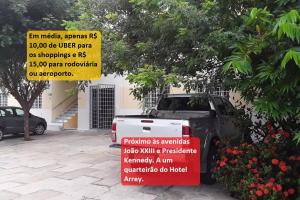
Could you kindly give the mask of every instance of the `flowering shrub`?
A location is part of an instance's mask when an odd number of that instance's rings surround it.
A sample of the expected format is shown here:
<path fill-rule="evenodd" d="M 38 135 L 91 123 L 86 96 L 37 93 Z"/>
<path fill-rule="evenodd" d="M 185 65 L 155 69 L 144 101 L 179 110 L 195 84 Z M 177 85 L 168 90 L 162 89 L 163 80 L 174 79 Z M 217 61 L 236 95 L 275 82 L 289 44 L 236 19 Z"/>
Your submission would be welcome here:
<path fill-rule="evenodd" d="M 248 199 L 252 200 L 261 199 L 265 200 L 267 199 L 274 200 L 295 199 L 299 196 L 300 176 L 300 162 L 299 147 L 291 139 L 290 134 L 281 129 L 278 130 L 274 129 L 270 124 L 266 126 L 267 132 L 266 136 L 262 142 L 257 144 L 250 144 L 244 143 L 238 146 L 231 146 L 228 144 L 218 144 L 220 157 L 214 170 L 214 175 L 217 180 L 225 185 L 232 195 L 240 199 Z"/>

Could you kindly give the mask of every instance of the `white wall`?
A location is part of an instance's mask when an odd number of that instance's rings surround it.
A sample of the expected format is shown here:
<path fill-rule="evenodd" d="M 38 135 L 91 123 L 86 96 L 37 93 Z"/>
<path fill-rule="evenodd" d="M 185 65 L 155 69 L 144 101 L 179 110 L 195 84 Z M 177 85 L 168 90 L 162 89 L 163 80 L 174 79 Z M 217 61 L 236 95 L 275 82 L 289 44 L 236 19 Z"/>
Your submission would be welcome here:
<path fill-rule="evenodd" d="M 129 91 L 130 85 L 128 81 L 124 77 L 120 76 L 111 75 L 105 76 L 103 74 L 100 81 L 93 81 L 88 85 L 107 84 L 111 84 L 115 85 L 115 115 L 121 115 L 140 114 L 142 113 L 142 109 L 139 101 L 134 100 L 132 95 L 129 95 Z M 89 87 L 87 87 L 85 92 L 80 92 L 78 96 L 78 130 L 89 130 L 90 114 L 90 100 Z"/>
<path fill-rule="evenodd" d="M 46 119 L 47 123 L 50 123 L 51 121 L 51 109 L 49 109 L 48 102 L 46 98 L 48 97 L 48 93 L 47 90 L 43 93 L 42 102 L 42 107 L 41 109 L 37 109 L 33 108 L 30 110 L 30 114 L 31 112 L 32 114 Z M 10 106 L 21 107 L 17 100 L 11 95 L 8 95 L 8 100 L 7 105 Z"/>

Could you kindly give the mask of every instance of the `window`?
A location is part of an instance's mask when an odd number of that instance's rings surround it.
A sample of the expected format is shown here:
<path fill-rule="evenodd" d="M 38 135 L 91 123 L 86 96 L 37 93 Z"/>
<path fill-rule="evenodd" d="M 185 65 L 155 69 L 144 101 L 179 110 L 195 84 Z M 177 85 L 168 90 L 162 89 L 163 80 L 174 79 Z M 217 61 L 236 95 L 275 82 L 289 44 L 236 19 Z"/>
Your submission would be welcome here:
<path fill-rule="evenodd" d="M 7 100 L 8 102 L 7 98 L 7 95 L 2 93 L 0 93 L 0 106 L 7 106 Z"/>
<path fill-rule="evenodd" d="M 21 117 L 25 116 L 24 115 L 24 111 L 21 109 L 16 108 L 15 110 L 16 114 L 16 116 Z"/>
<path fill-rule="evenodd" d="M 225 97 L 228 98 L 229 98 L 229 91 L 227 90 L 222 90 L 222 88 L 220 87 L 219 87 L 215 88 L 215 89 L 212 93 L 212 94 Z"/>
<path fill-rule="evenodd" d="M 217 97 L 215 97 L 214 100 L 217 107 L 221 115 L 234 115 L 235 110 L 231 103 L 228 100 Z"/>
<path fill-rule="evenodd" d="M 224 103 L 223 104 L 222 98 L 216 97 L 214 99 L 215 104 L 217 107 L 217 108 L 221 115 L 226 115 L 227 114 Z"/>
<path fill-rule="evenodd" d="M 209 111 L 210 109 L 210 105 L 208 99 L 204 97 L 196 97 L 192 98 L 188 97 L 172 97 L 168 98 L 162 98 L 158 106 L 158 110 L 167 110 L 188 111 Z"/>
<path fill-rule="evenodd" d="M 5 115 L 5 111 L 1 109 L 0 110 L 0 117 L 4 117 Z"/>
<path fill-rule="evenodd" d="M 33 104 L 32 108 L 37 109 L 41 109 L 42 107 L 42 95 L 39 95 L 35 100 Z"/>
<path fill-rule="evenodd" d="M 229 115 L 234 115 L 235 111 L 235 110 L 232 104 L 227 100 L 223 99 L 223 100 L 225 107 L 226 113 Z"/>
<path fill-rule="evenodd" d="M 90 115 L 90 128 L 106 129 L 111 127 L 112 122 L 115 115 L 115 85 L 107 84 L 100 84 L 98 85 L 94 85 L 90 87 Z"/>
<path fill-rule="evenodd" d="M 229 91 L 224 89 L 223 87 L 217 87 L 213 88 L 214 89 L 208 91 L 209 94 L 211 94 L 224 97 L 227 98 L 229 98 Z M 205 93 L 207 89 L 205 87 L 201 86 L 197 87 L 196 91 L 199 93 Z"/>
<path fill-rule="evenodd" d="M 13 110 L 10 108 L 4 108 L 0 109 L 0 116 L 3 117 L 12 117 L 13 115 Z"/>
<path fill-rule="evenodd" d="M 159 89 L 156 89 L 152 91 L 145 97 L 144 102 L 144 107 L 147 109 L 155 107 L 157 105 L 159 98 L 161 95 Z M 165 92 L 166 94 L 170 93 L 170 88 L 168 85 L 166 88 L 166 92 Z"/>

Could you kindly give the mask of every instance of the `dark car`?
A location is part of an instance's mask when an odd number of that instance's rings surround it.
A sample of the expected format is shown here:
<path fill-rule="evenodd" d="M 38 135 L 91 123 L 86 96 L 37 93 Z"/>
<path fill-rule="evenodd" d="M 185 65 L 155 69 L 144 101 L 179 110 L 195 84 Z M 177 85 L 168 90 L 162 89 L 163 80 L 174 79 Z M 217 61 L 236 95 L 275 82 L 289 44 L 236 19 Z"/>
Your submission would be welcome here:
<path fill-rule="evenodd" d="M 21 108 L 17 107 L 0 107 L 0 140 L 2 140 L 4 135 L 9 134 L 14 134 L 23 133 L 24 131 L 24 112 Z M 44 134 L 44 133 L 47 128 L 47 123 L 45 119 L 30 114 L 29 117 L 29 127 L 30 131 L 36 134 Z"/>

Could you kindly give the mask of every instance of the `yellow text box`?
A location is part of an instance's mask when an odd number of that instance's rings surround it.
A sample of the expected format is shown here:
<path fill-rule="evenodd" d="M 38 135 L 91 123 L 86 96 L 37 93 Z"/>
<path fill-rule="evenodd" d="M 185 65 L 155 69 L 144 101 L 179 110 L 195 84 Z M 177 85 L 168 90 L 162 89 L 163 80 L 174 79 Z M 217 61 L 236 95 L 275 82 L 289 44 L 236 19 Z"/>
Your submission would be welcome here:
<path fill-rule="evenodd" d="M 27 31 L 27 79 L 30 80 L 98 80 L 101 78 L 101 33 L 98 31 L 56 31 L 45 30 L 41 31 Z"/>

